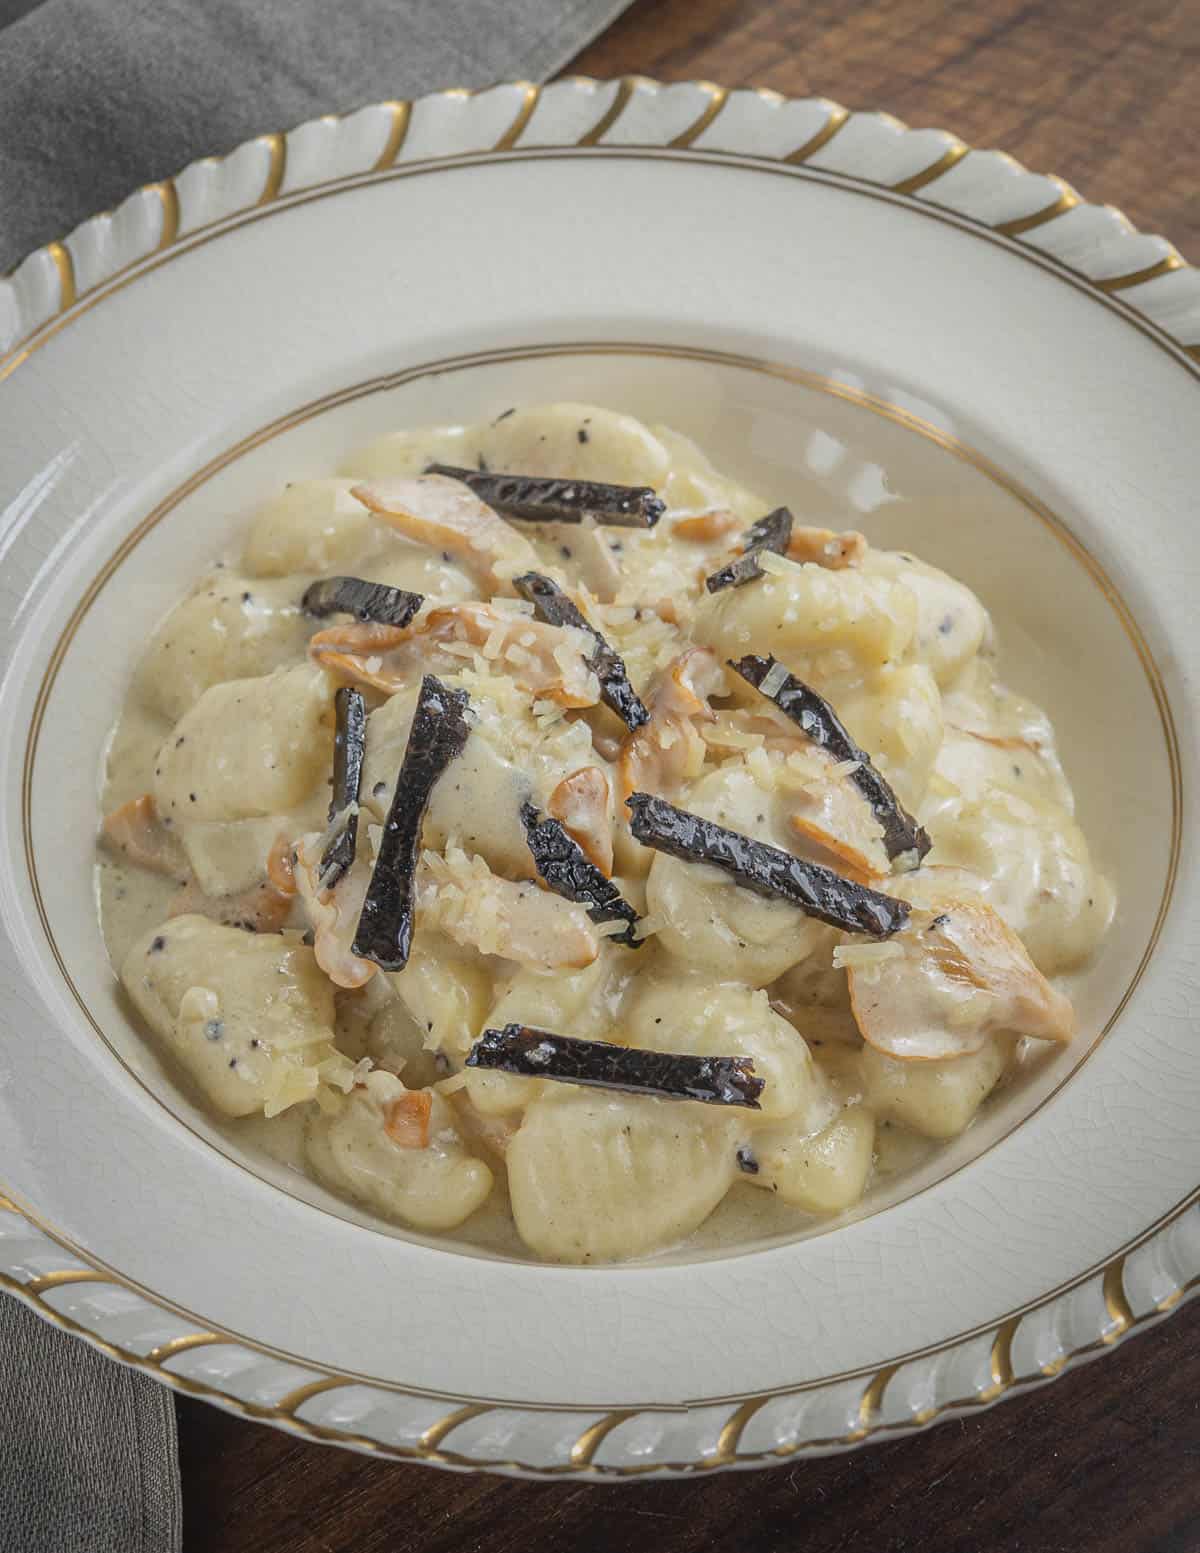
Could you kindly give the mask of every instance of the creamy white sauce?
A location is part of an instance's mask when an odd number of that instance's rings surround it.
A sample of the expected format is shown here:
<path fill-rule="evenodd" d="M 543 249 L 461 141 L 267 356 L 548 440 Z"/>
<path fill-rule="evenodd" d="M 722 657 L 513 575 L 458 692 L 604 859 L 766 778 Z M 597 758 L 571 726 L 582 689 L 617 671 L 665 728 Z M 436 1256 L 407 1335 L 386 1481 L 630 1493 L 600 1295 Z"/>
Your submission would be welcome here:
<path fill-rule="evenodd" d="M 997 681 L 991 628 L 981 601 L 930 565 L 871 550 L 857 571 L 776 565 L 762 582 L 708 596 L 702 579 L 736 553 L 738 535 L 766 506 L 722 477 L 685 437 L 582 405 L 518 410 L 485 426 L 398 432 L 349 459 L 342 478 L 291 486 L 256 519 L 244 549 L 196 587 L 151 639 L 109 747 L 102 812 L 160 791 L 162 812 L 181 727 L 193 741 L 185 769 L 215 778 L 195 800 L 221 834 L 206 838 L 186 815 L 190 793 L 171 788 L 170 812 L 190 854 L 241 885 L 262 881 L 272 841 L 324 829 L 333 749 L 327 701 L 342 670 L 312 671 L 310 719 L 302 724 L 262 677 L 302 666 L 307 636 L 346 619 L 307 621 L 295 606 L 313 578 L 338 572 L 423 592 L 434 607 L 482 597 L 477 557 L 398 532 L 353 497 L 354 480 L 412 479 L 431 458 L 467 466 L 655 486 L 672 509 L 656 531 L 514 524 L 545 574 L 574 590 L 653 710 L 657 686 L 685 648 L 774 653 L 831 701 L 935 840 L 924 869 L 996 907 L 1046 973 L 1076 969 L 1100 942 L 1113 913 L 1112 889 L 1091 863 L 1046 715 Z M 562 1031 L 619 1039 L 639 988 L 662 974 L 767 987 L 771 1021 L 786 1022 L 806 1063 L 807 1116 L 788 1148 L 803 1150 L 845 1105 L 878 1115 L 867 1186 L 885 1186 L 928 1160 L 940 1144 L 893 1119 L 865 1076 L 843 972 L 832 970 L 833 932 L 737 888 L 717 872 L 654 856 L 632 842 L 620 814 L 622 725 L 604 706 L 564 709 L 549 691 L 526 688 L 519 632 L 511 657 L 452 633 L 435 649 L 407 644 L 358 654 L 371 677 L 393 671 L 405 684 L 391 700 L 372 690 L 360 838 L 366 856 L 390 801 L 423 668 L 470 692 L 475 726 L 465 757 L 450 767 L 429 810 L 423 844 L 448 858 L 478 855 L 501 883 L 533 876 L 516 811 L 525 796 L 544 807 L 558 782 L 584 765 L 599 769 L 612 787 L 618 886 L 661 932 L 636 953 L 602 942 L 590 993 L 566 996 L 572 973 L 526 971 L 527 1011 L 509 994 L 503 1011 Z M 409 971 L 339 994 L 335 1043 L 343 1069 L 367 1056 L 396 1063 L 411 1089 L 454 1071 L 521 968 L 470 947 L 477 925 L 421 936 Z M 771 710 L 730 675 L 715 699 L 724 722 L 715 733 L 703 713 L 666 720 L 655 761 L 672 801 L 775 844 L 817 857 L 790 822 L 799 810 L 759 723 Z M 663 1129 L 699 1126 L 698 1139 L 731 1139 L 727 1183 L 717 1172 L 716 1207 L 688 1227 L 686 1246 L 709 1250 L 785 1234 L 815 1222 L 794 1175 L 754 1182 L 741 1159 L 769 1142 L 751 1113 L 616 1097 L 613 1105 L 653 1106 Z M 190 869 L 163 876 L 102 845 L 96 885 L 106 943 L 116 969 L 180 908 Z M 577 1138 L 582 1157 L 597 1149 L 588 1189 L 558 1200 L 522 1184 L 517 1213 L 551 1256 L 591 1259 L 554 1215 L 605 1216 L 604 1181 L 620 1196 L 629 1166 L 598 1133 Z M 461 1114 L 462 1095 L 449 1104 L 438 1150 L 484 1160 L 495 1178 L 488 1200 L 447 1233 L 462 1244 L 527 1256 L 506 1187 L 504 1161 Z M 326 1115 L 311 1101 L 272 1117 L 214 1118 L 236 1147 L 309 1175 L 326 1155 L 306 1146 L 306 1129 L 325 1139 Z M 555 1099 L 542 1082 L 490 1075 L 469 1092 L 496 1136 Z M 250 715 L 239 732 L 204 715 L 211 687 L 244 678 Z M 704 540 L 671 536 L 679 512 L 727 508 L 736 520 Z M 381 1005 L 398 996 L 404 1006 L 386 1042 L 371 1035 Z M 1004 1081 L 1045 1059 L 1045 1044 L 1024 1042 Z M 445 1008 L 440 1067 L 420 1041 Z M 256 800 L 257 781 L 294 799 L 284 813 Z M 688 996 L 679 997 L 680 1032 L 662 1050 L 687 1051 Z M 341 1088 L 322 1078 L 329 1115 L 345 1114 Z M 221 966 L 196 970 L 220 1001 Z M 860 847 L 873 822 L 856 812 L 852 839 Z M 297 899 L 279 921 L 307 925 Z M 646 1192 L 684 1191 L 664 1178 Z M 370 1159 L 391 1158 L 372 1135 Z"/>

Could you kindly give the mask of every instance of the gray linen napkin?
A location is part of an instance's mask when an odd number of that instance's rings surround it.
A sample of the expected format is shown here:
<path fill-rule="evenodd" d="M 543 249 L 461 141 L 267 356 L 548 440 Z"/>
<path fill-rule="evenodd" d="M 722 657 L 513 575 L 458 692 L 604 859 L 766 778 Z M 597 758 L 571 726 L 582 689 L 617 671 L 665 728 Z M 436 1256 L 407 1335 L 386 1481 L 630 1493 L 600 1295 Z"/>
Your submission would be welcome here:
<path fill-rule="evenodd" d="M 170 1391 L 59 1332 L 11 1297 L 0 1297 L 0 1545 L 8 1553 L 170 1553 L 180 1542 L 180 1498 L 173 1402 Z"/>
<path fill-rule="evenodd" d="M 510 77 L 546 79 L 623 11 L 630 0 L 204 0 L 0 0 L 0 84 L 0 271 L 143 183 L 171 175 L 198 156 L 221 152 L 258 133 L 292 126 L 315 115 L 450 85 L 479 86 Z M 173 1553 L 180 1545 L 180 1497 L 173 1407 L 168 1391 L 40 1322 L 15 1300 L 0 1296 L 0 1549 L 13 1553 Z"/>
<path fill-rule="evenodd" d="M 12 267 L 34 247 L 61 236 L 93 212 L 112 206 L 137 186 L 173 174 L 198 156 L 220 153 L 263 131 L 285 129 L 316 115 L 447 86 L 480 86 L 513 77 L 543 80 L 564 64 L 624 9 L 630 0 L 203 0 L 47 0 L 0 33 L 0 273 Z"/>

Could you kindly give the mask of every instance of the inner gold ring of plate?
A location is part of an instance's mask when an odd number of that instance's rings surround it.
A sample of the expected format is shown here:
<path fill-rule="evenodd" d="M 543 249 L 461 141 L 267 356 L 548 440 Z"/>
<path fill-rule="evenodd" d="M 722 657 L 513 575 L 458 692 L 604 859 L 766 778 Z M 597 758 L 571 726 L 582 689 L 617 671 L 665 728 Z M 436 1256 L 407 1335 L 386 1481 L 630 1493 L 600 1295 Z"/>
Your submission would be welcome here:
<path fill-rule="evenodd" d="M 22 783 L 22 827 L 25 855 L 37 913 L 58 969 L 88 1023 L 128 1074 L 182 1126 L 187 1127 L 127 1064 L 108 1039 L 77 988 L 53 934 L 43 900 L 32 841 L 31 809 L 37 744 L 49 698 L 68 648 L 90 608 L 132 550 L 187 497 L 242 455 L 321 414 L 373 394 L 392 390 L 422 377 L 511 362 L 570 356 L 634 355 L 693 361 L 757 372 L 847 401 L 916 433 L 982 473 L 1034 515 L 1084 568 L 1112 607 L 1143 668 L 1160 717 L 1170 771 L 1172 803 L 1168 868 L 1159 907 L 1142 957 L 1118 1003 L 1077 1064 L 1028 1116 L 1035 1114 L 1071 1080 L 1117 1021 L 1151 959 L 1168 910 L 1178 870 L 1182 833 L 1182 773 L 1175 726 L 1161 673 L 1128 607 L 1102 566 L 1065 524 L 1038 499 L 984 455 L 933 424 L 870 393 L 824 375 L 755 357 L 686 346 L 580 342 L 476 352 L 425 363 L 330 393 L 262 427 L 208 463 L 168 495 L 127 536 L 87 588 L 58 639 L 39 688 L 26 745 Z M 28 1216 L 71 1252 L 125 1286 L 213 1330 L 210 1324 L 119 1274 L 30 1212 Z M 888 1363 L 887 1372 L 915 1357 L 946 1350 L 998 1325 L 995 1320 Z M 1109 1261 L 1085 1271 L 1001 1319 L 1000 1326 L 1086 1280 Z M 1200 1197 L 1200 1188 L 1115 1253 L 1116 1261 Z M 868 1368 L 773 1390 L 764 1397 L 806 1390 L 863 1374 L 883 1374 L 882 1369 Z M 228 1339 L 310 1369 L 323 1367 L 228 1331 Z M 382 1387 L 431 1396 L 447 1395 L 351 1372 L 325 1371 Z M 744 1400 L 747 1407 L 761 1398 L 703 1398 L 691 1406 Z M 588 1404 L 572 1403 L 570 1411 L 586 1410 Z M 921 1190 L 938 1185 L 964 1165 Z M 162 1377 L 174 1382 L 180 1379 L 165 1370 Z M 470 1248 L 451 1247 L 461 1255 Z M 1007 1136 L 1028 1117 L 1014 1123 Z"/>

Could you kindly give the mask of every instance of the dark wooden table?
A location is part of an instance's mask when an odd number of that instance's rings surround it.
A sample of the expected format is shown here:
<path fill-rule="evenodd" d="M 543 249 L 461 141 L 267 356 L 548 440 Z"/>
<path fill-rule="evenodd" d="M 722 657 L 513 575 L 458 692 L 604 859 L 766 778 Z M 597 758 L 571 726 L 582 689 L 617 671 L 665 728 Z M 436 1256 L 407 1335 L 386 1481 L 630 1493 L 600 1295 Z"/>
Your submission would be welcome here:
<path fill-rule="evenodd" d="M 305 1443 L 190 1401 L 179 1401 L 186 1553 L 540 1553 L 544 1550 L 755 1553 L 802 1548 L 813 1553 L 1200 1553 L 1200 1306 L 1199 1301 L 1160 1328 L 1131 1340 L 1114 1356 L 985 1414 L 937 1426 L 925 1435 L 822 1461 L 813 1459 L 769 1472 L 643 1485 L 528 1484 L 380 1462 Z M 949 128 L 974 145 L 1002 147 L 1038 170 L 1059 172 L 1089 196 L 1119 204 L 1140 227 L 1165 233 L 1200 262 L 1200 0 L 882 0 L 639 0 L 572 68 L 599 76 L 638 72 L 670 79 L 702 78 L 831 96 L 851 106 L 886 108 L 911 123 Z"/>

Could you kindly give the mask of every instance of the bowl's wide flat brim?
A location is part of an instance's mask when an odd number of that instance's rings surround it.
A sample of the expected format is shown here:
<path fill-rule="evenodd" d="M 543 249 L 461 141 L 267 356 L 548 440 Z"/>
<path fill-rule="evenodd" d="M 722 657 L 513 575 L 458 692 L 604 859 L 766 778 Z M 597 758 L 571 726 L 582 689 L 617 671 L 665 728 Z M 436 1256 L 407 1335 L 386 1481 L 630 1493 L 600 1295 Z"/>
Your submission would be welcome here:
<path fill-rule="evenodd" d="M 0 1280 L 52 1318 L 173 1384 L 314 1437 L 445 1465 L 611 1477 L 767 1463 L 915 1428 L 1039 1382 L 1156 1319 L 1188 1296 L 1200 1271 L 1195 1125 L 1200 1073 L 1188 1022 L 1188 943 L 1196 905 L 1180 815 L 1189 778 L 1196 636 L 1187 581 L 1200 559 L 1188 520 L 1200 470 L 1192 426 L 1200 363 L 1200 283 L 1169 244 L 1004 157 L 877 115 L 705 85 L 573 81 L 379 105 L 255 142 L 146 190 L 25 261 L 0 287 L 0 432 L 6 613 L 0 737 L 5 797 L 1 843 L 5 1080 L 0 1093 Z M 697 423 L 717 419 L 728 374 L 754 371 L 888 415 L 1054 518 L 1128 625 L 1147 713 L 1162 723 L 1148 785 L 1157 914 L 1112 1033 L 1026 1123 L 966 1168 L 896 1207 L 812 1240 L 694 1265 L 556 1270 L 464 1257 L 338 1219 L 238 1168 L 162 1109 L 146 1072 L 103 1042 L 112 1000 L 77 866 L 90 837 L 97 740 L 129 662 L 112 578 L 145 619 L 178 589 L 187 503 L 219 496 L 232 516 L 255 496 L 269 440 L 324 472 L 337 457 L 341 413 L 371 390 L 414 408 L 481 371 L 527 373 L 564 361 L 582 398 L 591 361 L 634 360 L 639 352 L 672 384 L 693 373 Z M 95 709 L 67 695 L 87 675 Z"/>

